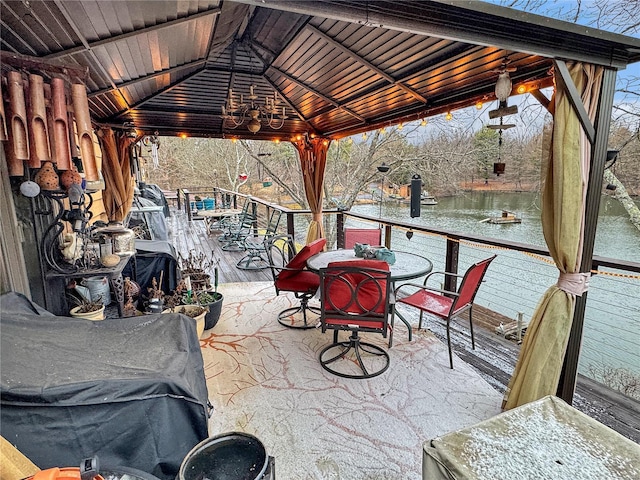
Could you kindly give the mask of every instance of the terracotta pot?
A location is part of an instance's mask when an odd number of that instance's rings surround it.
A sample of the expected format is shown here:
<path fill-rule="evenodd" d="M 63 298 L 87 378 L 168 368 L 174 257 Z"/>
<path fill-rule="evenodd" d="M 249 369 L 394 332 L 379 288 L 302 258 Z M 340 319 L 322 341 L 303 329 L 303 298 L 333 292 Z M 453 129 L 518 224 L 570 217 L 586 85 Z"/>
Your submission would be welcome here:
<path fill-rule="evenodd" d="M 69 312 L 72 317 L 80 318 L 84 318 L 89 320 L 96 321 L 104 320 L 104 314 L 105 306 L 103 305 L 100 309 L 91 312 L 81 313 L 79 311 L 81 306 L 74 307 Z"/>
<path fill-rule="evenodd" d="M 44 162 L 41 169 L 37 173 L 34 178 L 35 182 L 39 185 L 42 190 L 47 190 L 52 191 L 59 190 L 60 187 L 59 182 L 59 178 L 53 166 L 52 162 Z"/>
<path fill-rule="evenodd" d="M 60 182 L 62 186 L 67 190 L 72 184 L 76 184 L 81 185 L 82 183 L 82 177 L 75 166 L 74 164 L 71 169 L 64 171 L 60 176 Z"/>

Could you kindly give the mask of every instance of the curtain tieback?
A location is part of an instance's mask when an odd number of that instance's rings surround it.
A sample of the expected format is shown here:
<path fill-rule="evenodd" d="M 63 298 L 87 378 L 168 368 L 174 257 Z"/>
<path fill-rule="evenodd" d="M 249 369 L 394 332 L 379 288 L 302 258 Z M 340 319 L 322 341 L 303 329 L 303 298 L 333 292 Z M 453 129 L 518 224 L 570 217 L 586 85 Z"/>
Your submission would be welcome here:
<path fill-rule="evenodd" d="M 578 296 L 580 296 L 588 290 L 591 275 L 589 272 L 577 273 L 566 273 L 560 272 L 557 284 L 558 288 L 568 293 Z"/>

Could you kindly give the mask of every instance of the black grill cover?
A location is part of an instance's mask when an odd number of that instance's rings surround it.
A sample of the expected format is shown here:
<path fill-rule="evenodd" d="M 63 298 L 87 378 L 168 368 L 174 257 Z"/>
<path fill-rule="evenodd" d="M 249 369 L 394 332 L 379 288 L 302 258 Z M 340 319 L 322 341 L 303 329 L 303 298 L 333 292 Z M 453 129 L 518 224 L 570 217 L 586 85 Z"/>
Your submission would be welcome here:
<path fill-rule="evenodd" d="M 191 448 L 207 437 L 208 400 L 201 353 L 194 322 L 185 316 L 174 314 L 161 314 L 94 322 L 87 320 L 53 316 L 19 294 L 9 293 L 0 297 L 0 358 L 1 362 L 0 433 L 41 468 L 79 465 L 82 459 L 97 455 L 101 463 L 135 468 L 167 480 L 174 479 L 184 458 Z"/>

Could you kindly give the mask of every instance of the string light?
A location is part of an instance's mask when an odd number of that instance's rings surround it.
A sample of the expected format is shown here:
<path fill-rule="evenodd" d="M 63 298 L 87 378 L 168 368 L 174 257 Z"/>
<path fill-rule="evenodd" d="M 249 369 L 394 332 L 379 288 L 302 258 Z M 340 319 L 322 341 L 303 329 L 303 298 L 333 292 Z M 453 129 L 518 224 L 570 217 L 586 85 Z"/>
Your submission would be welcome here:
<path fill-rule="evenodd" d="M 447 112 L 445 116 L 446 121 L 448 121 L 452 120 L 453 116 L 452 116 L 451 112 Z"/>
<path fill-rule="evenodd" d="M 276 138 L 272 141 L 277 144 L 278 143 L 280 143 L 280 139 L 278 138 Z"/>
<path fill-rule="evenodd" d="M 386 131 L 385 127 L 381 127 L 379 130 L 379 132 L 382 136 L 383 135 L 387 132 Z"/>
<path fill-rule="evenodd" d="M 421 122 L 421 126 L 424 127 L 428 124 L 426 123 L 428 123 L 426 118 L 423 118 Z"/>
<path fill-rule="evenodd" d="M 475 106 L 477 110 L 481 110 L 483 106 L 483 102 L 481 101 L 477 101 L 475 105 Z"/>
<path fill-rule="evenodd" d="M 362 139 L 365 140 L 367 139 L 367 135 L 365 131 L 362 135 Z"/>
<path fill-rule="evenodd" d="M 187 138 L 187 134 L 185 133 L 181 133 L 180 136 L 180 138 L 185 139 Z"/>
<path fill-rule="evenodd" d="M 524 85 L 519 85 L 516 90 L 518 94 L 523 94 L 527 92 L 527 87 Z"/>
<path fill-rule="evenodd" d="M 403 128 L 403 123 L 401 122 L 398 126 L 398 130 L 402 130 Z"/>
<path fill-rule="evenodd" d="M 353 138 L 351 137 L 348 138 L 348 143 L 351 144 L 353 143 Z"/>

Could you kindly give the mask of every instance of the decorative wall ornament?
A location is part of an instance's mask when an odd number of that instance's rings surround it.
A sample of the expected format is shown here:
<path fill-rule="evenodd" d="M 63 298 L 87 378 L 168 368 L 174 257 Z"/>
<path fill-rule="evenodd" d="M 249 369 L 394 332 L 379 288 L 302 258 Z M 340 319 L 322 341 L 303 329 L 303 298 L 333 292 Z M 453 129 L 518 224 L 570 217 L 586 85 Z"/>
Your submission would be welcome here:
<path fill-rule="evenodd" d="M 94 190 L 99 189 L 100 181 L 95 158 L 94 146 L 91 132 L 92 132 L 91 122 L 85 85 L 81 84 L 73 84 L 71 88 L 75 119 L 77 130 L 78 141 L 85 177 L 87 190 Z"/>
<path fill-rule="evenodd" d="M 54 77 L 51 81 L 51 105 L 53 128 L 53 149 L 55 161 L 59 170 L 68 170 L 71 166 L 71 158 L 69 136 L 69 132 L 67 122 L 68 121 L 64 83 L 62 79 Z"/>
<path fill-rule="evenodd" d="M 29 77 L 29 101 L 27 113 L 28 117 L 28 127 L 30 151 L 30 157 L 29 166 L 32 168 L 40 168 L 42 162 L 51 160 L 45 103 L 43 78 L 38 75 L 31 74 Z"/>
<path fill-rule="evenodd" d="M 20 176 L 24 175 L 24 161 L 29 160 L 29 151 L 26 108 L 22 77 L 20 73 L 11 71 L 7 75 L 9 99 L 9 115 L 8 130 L 9 140 L 6 151 L 10 176 Z"/>

